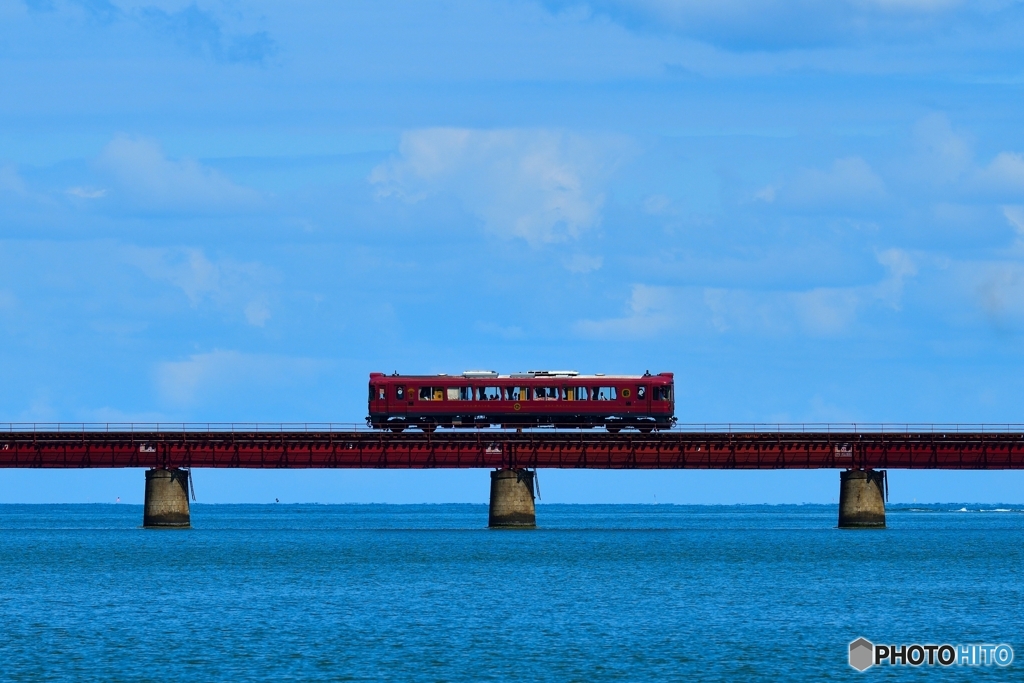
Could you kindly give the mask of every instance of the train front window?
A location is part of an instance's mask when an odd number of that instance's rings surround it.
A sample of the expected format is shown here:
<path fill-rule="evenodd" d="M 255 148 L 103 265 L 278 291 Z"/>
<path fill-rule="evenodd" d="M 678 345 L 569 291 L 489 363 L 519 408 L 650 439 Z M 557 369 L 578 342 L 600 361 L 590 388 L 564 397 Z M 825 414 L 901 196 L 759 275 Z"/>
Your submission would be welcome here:
<path fill-rule="evenodd" d="M 671 386 L 661 386 L 659 387 L 654 387 L 652 396 L 654 400 L 671 400 Z"/>

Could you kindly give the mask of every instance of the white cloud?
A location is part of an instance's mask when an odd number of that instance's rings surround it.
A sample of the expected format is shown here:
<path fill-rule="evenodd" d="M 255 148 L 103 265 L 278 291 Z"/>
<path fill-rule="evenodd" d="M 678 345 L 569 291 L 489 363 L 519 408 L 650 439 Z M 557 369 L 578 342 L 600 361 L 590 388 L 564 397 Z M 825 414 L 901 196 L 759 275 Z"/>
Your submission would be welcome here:
<path fill-rule="evenodd" d="M 799 173 L 792 181 L 781 188 L 779 192 L 780 199 L 794 204 L 810 206 L 821 206 L 869 202 L 876 201 L 885 196 L 885 186 L 881 179 L 862 158 L 854 156 L 835 160 L 828 170 L 807 169 Z"/>
<path fill-rule="evenodd" d="M 271 313 L 269 308 L 265 302 L 261 300 L 253 300 L 248 303 L 244 309 L 245 316 L 247 320 L 251 325 L 261 327 L 265 326 L 266 322 L 270 319 Z"/>
<path fill-rule="evenodd" d="M 983 17 L 993 9 L 992 3 L 968 3 L 964 0 L 722 0 L 713 3 L 702 0 L 543 0 L 545 5 L 559 11 L 583 8 L 589 13 L 604 16 L 628 28 L 672 32 L 704 42 L 743 49 L 781 49 L 843 42 L 923 35 L 941 25 Z"/>
<path fill-rule="evenodd" d="M 942 184 L 954 183 L 960 180 L 973 167 L 973 151 L 968 137 L 954 130 L 948 118 L 944 114 L 932 113 L 915 122 L 912 132 L 914 152 L 902 174 L 906 177 L 918 178 L 927 182 Z"/>
<path fill-rule="evenodd" d="M 1010 319 L 1019 320 L 1024 317 L 1024 264 L 1008 262 L 996 263 L 964 264 L 965 275 L 974 280 L 974 287 L 978 303 L 989 320 L 998 326 L 1002 326 Z"/>
<path fill-rule="evenodd" d="M 632 286 L 630 298 L 627 304 L 627 316 L 602 320 L 582 320 L 577 322 L 574 327 L 577 333 L 585 337 L 598 338 L 623 338 L 627 339 L 651 337 L 678 323 L 678 318 L 675 303 L 675 292 L 670 288 L 637 284 Z"/>
<path fill-rule="evenodd" d="M 754 193 L 754 198 L 768 203 L 774 202 L 776 198 L 776 189 L 773 185 L 769 185 L 762 188 Z"/>
<path fill-rule="evenodd" d="M 655 194 L 645 198 L 642 204 L 643 210 L 650 215 L 662 215 L 669 212 L 672 202 L 670 198 L 661 194 Z"/>
<path fill-rule="evenodd" d="M 708 3 L 703 0 L 605 0 L 604 4 L 645 8 L 668 15 L 674 12 L 700 12 L 708 15 L 717 14 L 724 16 L 733 16 L 746 12 L 765 11 L 778 8 L 788 3 L 777 0 L 721 0 L 715 3 Z M 965 0 L 829 0 L 825 2 L 812 2 L 797 2 L 793 4 L 805 7 L 816 5 L 846 6 L 853 8 L 877 8 L 891 10 L 909 9 L 926 12 L 942 10 L 964 4 Z"/>
<path fill-rule="evenodd" d="M 128 261 L 142 270 L 153 279 L 167 281 L 184 292 L 193 307 L 197 306 L 206 297 L 219 294 L 223 291 L 220 280 L 221 270 L 211 262 L 200 249 L 173 249 L 128 247 L 125 252 Z"/>
<path fill-rule="evenodd" d="M 984 198 L 1001 195 L 1019 196 L 1024 192 L 1024 155 L 1007 149 L 997 153 L 987 165 L 982 166 L 975 161 L 972 145 L 967 135 L 954 130 L 948 119 L 943 114 L 932 114 L 915 123 L 913 131 L 915 151 L 903 168 L 901 175 L 906 178 L 916 178 L 936 186 L 943 194 L 941 203 L 948 204 L 951 192 L 967 197 Z"/>
<path fill-rule="evenodd" d="M 0 168 L 0 192 L 8 192 L 20 195 L 24 195 L 28 192 L 26 186 L 14 165 L 2 165 Z"/>
<path fill-rule="evenodd" d="M 754 334 L 776 336 L 798 332 L 815 336 L 833 336 L 845 332 L 855 320 L 858 308 L 862 305 L 863 293 L 856 288 L 834 288 L 820 287 L 802 291 L 761 291 L 745 289 L 706 288 L 702 290 L 701 308 L 694 312 L 688 312 L 686 317 L 697 317 L 702 324 L 693 328 L 694 332 L 710 329 L 718 333 Z"/>
<path fill-rule="evenodd" d="M 151 279 L 168 283 L 181 290 L 188 299 L 194 309 L 208 302 L 216 306 L 242 312 L 248 324 L 263 327 L 271 316 L 266 292 L 278 279 L 277 273 L 259 263 L 240 263 L 230 259 L 211 261 L 202 250 L 193 248 L 150 248 L 128 247 L 123 250 L 123 259 L 143 271 Z"/>
<path fill-rule="evenodd" d="M 160 210 L 215 210 L 236 209 L 258 205 L 260 197 L 255 190 L 237 185 L 217 171 L 204 166 L 194 159 L 185 158 L 178 160 L 167 159 L 157 141 L 144 138 L 118 135 L 104 148 L 97 162 L 99 167 L 112 175 L 123 192 L 135 203 L 145 208 Z"/>
<path fill-rule="evenodd" d="M 1017 206 L 1003 206 L 1003 213 L 1008 222 L 1015 228 L 1019 235 L 1024 235 L 1024 206 L 1015 205 Z"/>
<path fill-rule="evenodd" d="M 863 303 L 864 293 L 855 287 L 816 287 L 802 291 L 762 291 L 738 289 L 722 290 L 706 290 L 705 300 L 712 315 L 712 323 L 717 332 L 734 331 L 744 334 L 783 335 L 798 333 L 819 336 L 834 336 L 846 332 L 855 321 L 857 312 Z"/>
<path fill-rule="evenodd" d="M 800 291 L 764 291 L 742 288 L 688 287 L 655 287 L 639 284 L 632 286 L 625 316 L 599 320 L 581 320 L 576 325 L 577 333 L 596 338 L 646 338 L 669 332 L 689 335 L 734 333 L 776 336 L 798 333 L 815 336 L 835 336 L 850 332 L 862 312 L 882 306 L 899 310 L 906 281 L 917 274 L 917 267 L 910 255 L 899 249 L 888 249 L 878 254 L 877 261 L 887 269 L 885 277 L 873 284 L 844 287 L 816 287 Z"/>
<path fill-rule="evenodd" d="M 1024 328 L 1024 263 L 1021 259 L 1021 241 L 1002 252 L 1002 258 L 978 259 L 956 259 L 940 256 L 928 259 L 934 267 L 925 273 L 926 278 L 920 290 L 917 305 L 934 313 L 950 324 L 960 327 L 974 328 L 981 322 L 986 323 L 989 329 L 1000 335 L 1011 333 L 1019 334 Z"/>
<path fill-rule="evenodd" d="M 105 189 L 101 189 L 86 187 L 75 186 L 68 189 L 66 193 L 71 196 L 84 199 L 98 199 L 106 196 L 108 191 Z"/>
<path fill-rule="evenodd" d="M 573 256 L 563 261 L 563 265 L 568 271 L 579 274 L 583 274 L 599 270 L 603 264 L 603 257 L 583 254 L 574 254 Z"/>
<path fill-rule="evenodd" d="M 412 202 L 440 193 L 456 196 L 466 209 L 483 220 L 488 231 L 501 236 L 522 238 L 533 246 L 572 239 L 599 224 L 604 197 L 601 190 L 605 178 L 625 147 L 620 141 L 587 139 L 562 132 L 545 130 L 480 130 L 439 128 L 407 132 L 403 135 L 398 158 L 374 168 L 369 178 L 381 197 L 394 196 Z"/>
<path fill-rule="evenodd" d="M 977 180 L 982 188 L 999 192 L 1010 192 L 1017 193 L 1024 192 L 1024 156 L 1014 152 L 1005 151 L 996 155 L 987 167 L 979 170 L 977 174 Z"/>
<path fill-rule="evenodd" d="M 809 291 L 789 294 L 787 298 L 791 301 L 794 310 L 803 329 L 818 336 L 827 336 L 842 333 L 850 327 L 856 316 L 857 310 L 861 303 L 861 298 L 856 291 L 850 288 L 817 288 Z"/>
<path fill-rule="evenodd" d="M 265 390 L 312 379 L 326 367 L 327 363 L 317 360 L 258 354 L 247 354 L 236 351 L 215 350 L 211 352 L 192 355 L 187 360 L 162 362 L 157 364 L 155 371 L 156 387 L 161 398 L 168 403 L 184 406 L 195 404 L 212 395 L 222 395 L 243 390 Z"/>
<path fill-rule="evenodd" d="M 902 250 L 893 248 L 880 252 L 877 256 L 878 262 L 888 270 L 888 276 L 875 287 L 875 297 L 897 311 L 901 308 L 905 281 L 918 273 L 917 266 L 909 254 Z"/>

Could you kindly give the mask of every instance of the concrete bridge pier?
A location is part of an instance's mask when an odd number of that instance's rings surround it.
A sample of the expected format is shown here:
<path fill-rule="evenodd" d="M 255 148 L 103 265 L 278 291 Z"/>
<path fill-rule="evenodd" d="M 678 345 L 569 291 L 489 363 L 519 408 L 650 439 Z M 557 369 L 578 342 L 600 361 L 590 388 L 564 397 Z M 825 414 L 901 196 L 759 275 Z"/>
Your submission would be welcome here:
<path fill-rule="evenodd" d="M 143 527 L 148 528 L 190 528 L 189 484 L 190 471 L 182 469 L 151 469 L 146 471 L 146 478 Z"/>
<path fill-rule="evenodd" d="M 887 488 L 886 472 L 882 470 L 864 470 L 854 469 L 840 472 L 840 489 L 838 523 L 838 528 L 885 528 L 885 503 Z"/>
<path fill-rule="evenodd" d="M 491 472 L 491 482 L 488 526 L 494 528 L 534 528 L 536 524 L 534 483 L 535 473 L 525 469 L 500 469 Z"/>

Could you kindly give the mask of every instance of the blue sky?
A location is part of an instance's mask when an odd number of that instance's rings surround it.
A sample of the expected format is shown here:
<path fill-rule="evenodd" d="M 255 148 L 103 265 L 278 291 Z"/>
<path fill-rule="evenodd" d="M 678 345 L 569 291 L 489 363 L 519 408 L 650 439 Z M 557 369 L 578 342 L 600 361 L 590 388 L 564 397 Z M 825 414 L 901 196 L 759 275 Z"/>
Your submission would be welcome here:
<path fill-rule="evenodd" d="M 365 382 L 369 371 L 456 372 L 469 368 L 571 367 L 584 372 L 676 372 L 679 421 L 1024 422 L 1019 398 L 1024 377 L 1024 66 L 1024 7 L 1021 2 L 934 0 L 722 0 L 530 0 L 422 2 L 108 2 L 104 0 L 0 1 L 0 374 L 2 419 L 14 421 L 360 421 L 365 414 Z M 838 489 L 837 473 L 552 473 L 541 473 L 551 501 L 829 502 Z M 198 473 L 209 500 L 485 501 L 483 473 Z M 140 472 L 6 473 L 2 501 L 141 499 Z M 1024 501 L 1024 476 L 893 473 L 893 500 Z"/>

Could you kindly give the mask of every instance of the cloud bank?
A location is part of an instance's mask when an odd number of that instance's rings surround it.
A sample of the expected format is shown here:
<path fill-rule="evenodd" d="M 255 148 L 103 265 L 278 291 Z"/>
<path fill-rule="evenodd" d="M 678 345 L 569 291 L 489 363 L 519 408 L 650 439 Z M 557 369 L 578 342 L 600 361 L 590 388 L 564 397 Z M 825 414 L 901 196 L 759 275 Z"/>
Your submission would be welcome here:
<path fill-rule="evenodd" d="M 247 31 L 243 26 L 241 7 L 235 5 L 221 6 L 214 9 L 201 7 L 194 1 L 183 7 L 168 9 L 152 2 L 125 2 L 115 3 L 108 0 L 25 0 L 26 8 L 35 13 L 56 14 L 67 20 L 102 26 L 125 24 L 140 27 L 149 33 L 167 37 L 195 54 L 219 62 L 261 64 L 279 50 L 276 42 L 266 30 Z"/>
<path fill-rule="evenodd" d="M 487 231 L 500 236 L 520 238 L 534 246 L 573 239 L 600 224 L 604 182 L 626 146 L 619 140 L 594 140 L 562 132 L 543 130 L 484 130 L 438 128 L 413 131 L 403 134 L 398 157 L 375 168 L 369 178 L 381 197 L 393 197 L 414 203 L 436 193 L 456 196 L 466 209 L 482 220 Z"/>
<path fill-rule="evenodd" d="M 799 334 L 817 337 L 835 337 L 847 334 L 855 328 L 859 313 L 882 308 L 898 311 L 902 305 L 905 282 L 919 272 L 911 254 L 899 249 L 888 249 L 876 255 L 877 262 L 885 269 L 886 275 L 874 284 L 845 287 L 817 287 L 786 291 L 737 287 L 675 287 L 634 284 L 626 304 L 626 315 L 599 320 L 580 320 L 575 325 L 576 332 L 584 336 L 597 339 L 644 339 L 670 333 L 690 337 L 736 333 L 761 337 Z"/>
<path fill-rule="evenodd" d="M 219 172 L 203 165 L 194 159 L 184 158 L 176 160 L 167 158 L 158 142 L 147 138 L 119 135 L 106 145 L 97 161 L 98 168 L 110 174 L 128 202 L 140 208 L 159 211 L 212 211 L 235 210 L 258 206 L 261 197 L 256 191 L 236 184 Z"/>
<path fill-rule="evenodd" d="M 937 31 L 980 23 L 1015 4 L 1010 0 L 990 0 L 970 3 L 963 0 L 723 0 L 716 2 L 697 0 L 544 0 L 543 4 L 554 12 L 574 11 L 606 18 L 633 30 L 665 32 L 738 50 L 775 50 L 863 42 L 905 41 L 909 39 L 927 39 Z"/>
<path fill-rule="evenodd" d="M 236 314 L 241 312 L 248 324 L 263 328 L 271 317 L 269 288 L 279 279 L 275 271 L 259 263 L 243 263 L 230 259 L 211 261 L 200 248 L 156 248 L 126 247 L 121 251 L 125 261 L 140 270 L 152 280 L 169 284 L 181 291 L 194 309 L 207 305 Z"/>

